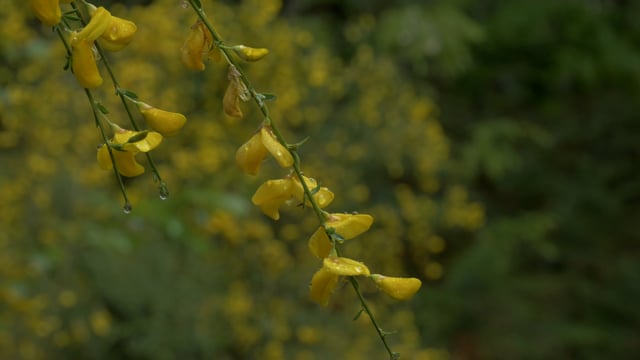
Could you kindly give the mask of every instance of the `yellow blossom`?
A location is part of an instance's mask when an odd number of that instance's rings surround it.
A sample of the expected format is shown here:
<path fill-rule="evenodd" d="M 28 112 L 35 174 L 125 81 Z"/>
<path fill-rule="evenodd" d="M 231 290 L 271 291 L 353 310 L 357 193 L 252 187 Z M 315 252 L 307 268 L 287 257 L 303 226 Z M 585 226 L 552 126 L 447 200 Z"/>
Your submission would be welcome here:
<path fill-rule="evenodd" d="M 327 271 L 336 275 L 347 276 L 361 276 L 359 275 L 367 276 L 371 274 L 367 266 L 361 262 L 351 259 L 343 257 L 326 257 L 323 261 L 323 268 L 327 269 Z"/>
<path fill-rule="evenodd" d="M 100 37 L 108 28 L 111 23 L 112 17 L 109 11 L 103 7 L 99 7 L 91 10 L 92 12 L 91 19 L 87 25 L 76 35 L 79 40 L 83 40 L 94 41 Z"/>
<path fill-rule="evenodd" d="M 151 131 L 137 131 L 127 130 L 114 126 L 115 132 L 113 139 L 115 144 L 120 145 L 125 150 L 135 152 L 147 152 L 152 150 L 160 144 L 163 138 L 160 133 Z"/>
<path fill-rule="evenodd" d="M 327 257 L 331 252 L 333 246 L 328 236 L 324 227 L 320 226 L 312 235 L 308 241 L 308 245 L 311 252 L 318 258 L 323 259 Z"/>
<path fill-rule="evenodd" d="M 203 60 L 204 55 L 208 53 L 212 43 L 212 38 L 210 33 L 203 22 L 199 20 L 191 26 L 189 34 L 180 50 L 181 54 L 181 60 L 186 67 L 193 70 L 202 71 L 206 68 L 205 67 Z"/>
<path fill-rule="evenodd" d="M 269 180 L 261 185 L 252 197 L 252 203 L 260 207 L 263 213 L 275 220 L 278 220 L 280 216 L 279 211 L 279 207 L 292 197 L 292 191 L 293 183 L 291 178 L 285 178 L 283 179 Z"/>
<path fill-rule="evenodd" d="M 408 300 L 421 288 L 421 280 L 414 278 L 390 277 L 378 274 L 374 274 L 370 277 L 377 285 L 379 288 L 393 298 L 399 300 Z"/>
<path fill-rule="evenodd" d="M 293 158 L 288 150 L 281 144 L 276 139 L 270 128 L 266 127 L 262 127 L 259 132 L 255 134 L 244 144 L 236 151 L 236 162 L 243 172 L 252 175 L 256 175 L 265 157 L 270 153 L 282 167 L 291 167 L 293 164 Z"/>
<path fill-rule="evenodd" d="M 102 84 L 103 80 L 98 69 L 93 49 L 93 41 L 80 39 L 76 36 L 74 36 L 71 41 L 72 52 L 71 57 L 71 67 L 72 71 L 79 82 L 84 88 L 91 89 L 98 87 Z"/>
<path fill-rule="evenodd" d="M 119 51 L 131 42 L 137 30 L 137 26 L 131 21 L 114 16 L 111 16 L 111 20 L 107 28 L 98 39 L 100 44 L 105 50 L 112 51 Z"/>
<path fill-rule="evenodd" d="M 61 19 L 61 11 L 58 0 L 30 0 L 30 5 L 32 10 L 38 19 L 44 24 L 49 26 L 53 26 L 59 23 Z"/>
<path fill-rule="evenodd" d="M 242 171 L 250 175 L 257 175 L 263 160 L 267 156 L 268 152 L 267 148 L 263 145 L 261 132 L 255 134 L 236 151 L 236 162 Z"/>
<path fill-rule="evenodd" d="M 320 208 L 323 208 L 327 206 L 332 202 L 334 198 L 334 194 L 326 187 L 318 187 L 317 182 L 315 179 L 307 177 L 303 175 L 303 178 L 305 183 L 313 195 L 312 195 L 315 201 Z M 298 178 L 294 178 L 294 184 L 293 195 L 301 204 L 305 198 L 304 193 L 304 189 L 301 183 Z M 310 206 L 310 202 L 307 198 L 304 205 Z"/>
<path fill-rule="evenodd" d="M 266 56 L 269 52 L 269 50 L 265 48 L 255 48 L 249 47 L 242 45 L 238 45 L 231 48 L 237 56 L 238 55 L 242 59 L 246 61 L 256 61 L 261 59 Z"/>
<path fill-rule="evenodd" d="M 154 130 L 164 136 L 171 136 L 177 134 L 181 128 L 185 125 L 187 118 L 182 114 L 158 109 L 143 102 L 136 102 L 139 108 L 148 125 Z"/>
<path fill-rule="evenodd" d="M 311 281 L 310 292 L 310 296 L 312 300 L 319 304 L 323 306 L 327 306 L 329 302 L 329 299 L 338 284 L 339 276 L 322 267 L 314 274 Z"/>
<path fill-rule="evenodd" d="M 114 158 L 118 172 L 123 176 L 132 177 L 140 175 L 145 171 L 144 167 L 135 160 L 135 153 L 131 152 L 112 149 L 112 153 Z M 109 153 L 108 145 L 103 145 L 98 149 L 97 160 L 100 167 L 105 170 L 110 170 L 113 166 Z"/>
<path fill-rule="evenodd" d="M 366 214 L 348 214 L 332 213 L 328 218 L 325 225 L 329 228 L 333 228 L 336 233 L 346 240 L 351 239 L 367 231 L 373 223 L 373 217 Z"/>

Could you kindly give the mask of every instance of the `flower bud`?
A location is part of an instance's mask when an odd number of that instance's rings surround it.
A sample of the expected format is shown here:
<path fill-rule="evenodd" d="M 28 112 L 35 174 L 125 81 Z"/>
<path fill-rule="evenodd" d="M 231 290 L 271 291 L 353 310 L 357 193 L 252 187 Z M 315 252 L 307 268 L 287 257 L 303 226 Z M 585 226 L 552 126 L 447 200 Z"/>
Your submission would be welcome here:
<path fill-rule="evenodd" d="M 421 288 L 421 281 L 416 278 L 388 277 L 380 274 L 372 274 L 371 278 L 383 292 L 387 293 L 388 295 L 397 300 L 408 300 Z"/>
<path fill-rule="evenodd" d="M 332 202 L 334 198 L 334 194 L 326 187 L 322 187 L 318 188 L 317 182 L 315 179 L 307 177 L 303 175 L 303 178 L 307 186 L 311 192 L 314 200 L 321 209 L 327 206 Z M 304 189 L 299 179 L 295 178 L 294 181 L 295 186 L 293 194 L 296 199 L 301 203 L 305 200 Z M 308 199 L 303 203 L 307 206 L 310 206 L 310 203 Z"/>
<path fill-rule="evenodd" d="M 62 15 L 58 0 L 31 0 L 30 3 L 31 8 L 37 18 L 44 24 L 49 26 L 53 26 L 59 23 Z"/>
<path fill-rule="evenodd" d="M 310 296 L 312 300 L 319 304 L 323 306 L 327 306 L 329 302 L 329 299 L 336 287 L 339 279 L 339 276 L 329 271 L 323 267 L 316 272 L 312 278 L 311 282 L 310 291 Z"/>
<path fill-rule="evenodd" d="M 74 36 L 71 41 L 72 52 L 71 57 L 71 69 L 79 82 L 84 88 L 91 89 L 98 87 L 102 84 L 103 80 L 99 72 L 93 49 L 93 41 L 78 38 L 77 36 Z"/>
<path fill-rule="evenodd" d="M 362 275 L 366 276 L 370 275 L 370 271 L 366 265 L 362 263 L 348 258 L 342 257 L 326 257 L 323 261 L 323 267 L 325 268 L 330 272 L 336 275 L 347 276 L 357 276 Z"/>
<path fill-rule="evenodd" d="M 261 59 L 266 56 L 269 52 L 269 50 L 265 48 L 253 48 L 242 45 L 238 45 L 231 48 L 237 56 L 246 61 L 256 61 Z"/>
<path fill-rule="evenodd" d="M 175 112 L 171 112 L 155 108 L 143 102 L 138 102 L 138 106 L 149 127 L 164 136 L 171 136 L 177 134 L 181 128 L 185 125 L 187 119 L 184 115 Z"/>

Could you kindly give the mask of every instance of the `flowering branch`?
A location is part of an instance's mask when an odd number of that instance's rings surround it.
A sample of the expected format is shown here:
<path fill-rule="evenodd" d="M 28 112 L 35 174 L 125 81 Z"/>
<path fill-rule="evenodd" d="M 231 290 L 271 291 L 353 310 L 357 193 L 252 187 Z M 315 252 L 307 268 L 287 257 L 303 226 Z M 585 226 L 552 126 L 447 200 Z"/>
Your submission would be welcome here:
<path fill-rule="evenodd" d="M 386 339 L 387 332 L 381 329 L 360 290 L 360 286 L 356 276 L 368 276 L 384 291 L 393 297 L 402 300 L 410 298 L 421 286 L 420 280 L 413 278 L 394 278 L 376 274 L 371 275 L 368 268 L 362 263 L 341 256 L 338 245 L 368 230 L 374 220 L 371 216 L 360 214 L 331 214 L 321 209 L 331 202 L 333 195 L 328 189 L 318 186 L 314 180 L 303 175 L 297 144 L 292 144 L 286 141 L 275 122 L 271 119 L 269 109 L 265 101 L 266 95 L 256 91 L 237 60 L 257 61 L 268 53 L 268 49 L 254 49 L 243 45 L 227 46 L 206 15 L 199 0 L 188 0 L 199 19 L 192 30 L 182 49 L 183 61 L 188 68 L 204 71 L 203 55 L 209 58 L 223 57 L 229 67 L 229 84 L 223 100 L 223 106 L 226 114 L 233 117 L 243 117 L 237 99 L 247 101 L 250 96 L 264 117 L 261 130 L 239 149 L 235 157 L 242 170 L 251 175 L 257 174 L 262 161 L 269 152 L 283 168 L 291 168 L 295 177 L 268 181 L 257 190 L 252 199 L 253 203 L 261 207 L 264 213 L 275 220 L 279 219 L 278 207 L 292 197 L 300 201 L 302 205 L 311 207 L 319 221 L 319 227 L 309 240 L 310 251 L 323 261 L 323 266 L 313 277 L 311 283 L 311 298 L 324 305 L 328 304 L 329 298 L 341 276 L 346 276 L 361 304 L 361 310 L 358 315 L 365 311 L 391 359 L 399 359 L 399 353 L 392 351 Z"/>

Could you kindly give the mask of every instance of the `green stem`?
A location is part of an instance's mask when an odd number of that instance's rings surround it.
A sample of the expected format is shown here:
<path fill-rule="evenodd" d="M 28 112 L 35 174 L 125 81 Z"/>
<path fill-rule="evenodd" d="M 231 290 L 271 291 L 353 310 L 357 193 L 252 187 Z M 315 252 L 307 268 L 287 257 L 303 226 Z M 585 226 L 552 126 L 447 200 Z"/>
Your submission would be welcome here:
<path fill-rule="evenodd" d="M 130 109 L 127 100 L 128 97 L 125 95 L 123 90 L 120 86 L 114 72 L 104 51 L 96 41 L 95 46 L 110 77 L 116 93 L 120 99 L 129 119 L 131 125 L 135 131 L 140 131 L 140 127 L 138 126 Z M 162 179 L 150 153 L 146 152 L 143 154 L 145 155 L 154 175 L 154 180 L 159 182 L 160 186 L 159 186 L 161 197 L 164 198 L 169 194 L 165 183 Z M 82 14 L 74 3 L 70 4 L 80 19 L 83 26 L 86 26 L 87 23 Z M 88 3 L 82 1 L 86 4 Z"/>
<path fill-rule="evenodd" d="M 309 201 L 322 227 L 326 226 L 326 213 L 322 210 L 313 196 L 311 191 L 304 180 L 300 164 L 300 158 L 296 148 L 288 143 L 282 135 L 275 123 L 271 120 L 268 107 L 263 100 L 261 95 L 255 89 L 241 68 L 230 53 L 231 50 L 223 46 L 218 46 L 219 51 L 221 51 L 230 66 L 234 66 L 240 75 L 239 77 L 249 91 L 256 104 L 264 116 L 264 121 L 269 124 L 277 140 L 288 149 L 294 160 L 293 166 L 294 172 L 302 185 L 305 196 Z M 348 277 L 351 285 L 357 295 L 363 309 L 369 317 L 376 331 L 391 359 L 398 359 L 398 354 L 392 351 L 387 342 L 386 337 L 382 330 L 378 325 L 373 314 L 359 289 L 359 285 L 357 281 L 354 277 Z M 218 34 L 201 7 L 197 6 L 194 0 L 188 0 L 191 6 L 210 32 L 217 45 L 224 45 L 222 37 Z M 336 251 L 339 257 L 338 248 Z"/>
<path fill-rule="evenodd" d="M 97 106 L 92 93 L 90 90 L 85 88 L 85 93 L 90 103 L 96 125 L 99 128 L 104 144 L 103 146 L 108 146 L 108 151 L 115 175 L 125 202 L 124 208 L 130 210 L 131 206 L 126 191 L 122 177 L 118 171 L 112 149 L 108 145 L 108 140 L 102 123 L 99 119 Z M 66 50 L 68 58 L 72 56 L 71 48 L 63 34 L 60 27 L 56 26 L 55 29 Z"/>

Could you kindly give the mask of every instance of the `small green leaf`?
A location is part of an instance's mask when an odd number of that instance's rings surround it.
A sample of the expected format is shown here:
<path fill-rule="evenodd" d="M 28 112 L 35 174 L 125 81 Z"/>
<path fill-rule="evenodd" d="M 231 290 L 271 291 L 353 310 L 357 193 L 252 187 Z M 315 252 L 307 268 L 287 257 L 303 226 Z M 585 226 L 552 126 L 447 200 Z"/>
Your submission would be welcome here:
<path fill-rule="evenodd" d="M 277 99 L 277 96 L 275 94 L 267 93 L 262 93 L 262 99 L 266 101 L 273 101 Z"/>
<path fill-rule="evenodd" d="M 148 134 L 148 130 L 144 130 L 137 134 L 130 137 L 127 141 L 127 143 L 133 143 L 139 141 L 140 141 L 146 138 Z"/>
<path fill-rule="evenodd" d="M 109 112 L 106 107 L 99 102 L 97 102 L 96 101 L 95 106 L 102 114 L 109 114 Z"/>
<path fill-rule="evenodd" d="M 138 97 L 136 93 L 132 91 L 125 89 L 121 89 L 120 92 L 124 96 L 134 100 L 138 99 Z"/>

